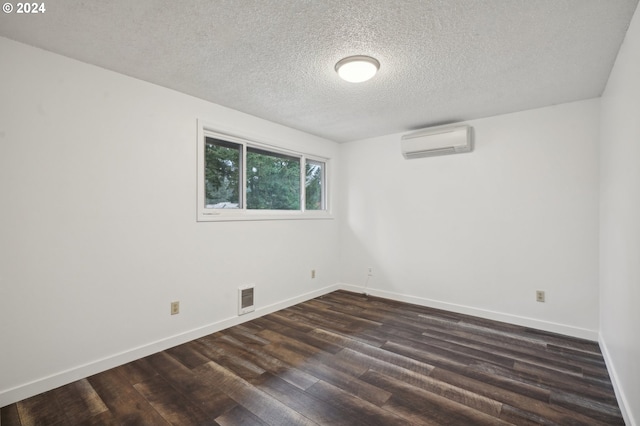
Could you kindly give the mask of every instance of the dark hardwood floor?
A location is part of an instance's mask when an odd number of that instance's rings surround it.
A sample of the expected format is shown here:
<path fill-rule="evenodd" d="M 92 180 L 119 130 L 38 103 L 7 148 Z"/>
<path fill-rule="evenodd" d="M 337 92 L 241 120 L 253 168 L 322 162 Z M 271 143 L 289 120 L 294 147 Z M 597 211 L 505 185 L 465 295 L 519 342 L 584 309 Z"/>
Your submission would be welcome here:
<path fill-rule="evenodd" d="M 592 342 L 493 321 L 342 291 L 338 291 L 87 378 L 3 408 L 1 426 L 20 425 L 265 425 L 499 425 L 504 424 L 527 425 L 624 425 L 598 344 Z"/>

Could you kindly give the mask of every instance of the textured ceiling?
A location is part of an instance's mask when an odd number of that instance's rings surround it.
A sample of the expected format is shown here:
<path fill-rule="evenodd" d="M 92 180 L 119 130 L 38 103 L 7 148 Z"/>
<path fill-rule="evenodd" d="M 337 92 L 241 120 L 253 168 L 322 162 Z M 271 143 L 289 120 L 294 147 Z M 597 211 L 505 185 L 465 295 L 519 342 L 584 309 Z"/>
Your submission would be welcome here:
<path fill-rule="evenodd" d="M 0 35 L 176 90 L 247 113 L 337 141 L 346 141 L 405 131 L 433 125 L 488 116 L 599 96 L 602 92 L 638 0 L 222 0 L 163 1 L 158 0 L 57 0 L 46 3 L 46 13 L 37 15 L 0 14 Z M 340 81 L 333 68 L 342 57 L 361 54 L 373 56 L 381 62 L 380 71 L 370 82 L 356 84 Z"/>

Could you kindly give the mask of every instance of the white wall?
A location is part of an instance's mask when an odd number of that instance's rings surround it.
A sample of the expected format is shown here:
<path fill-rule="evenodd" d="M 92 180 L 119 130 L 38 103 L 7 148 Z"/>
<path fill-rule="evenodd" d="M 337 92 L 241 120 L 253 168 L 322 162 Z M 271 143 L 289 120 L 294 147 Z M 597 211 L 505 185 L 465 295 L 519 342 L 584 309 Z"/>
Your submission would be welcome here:
<path fill-rule="evenodd" d="M 602 114 L 600 160 L 600 239 L 601 243 L 600 258 L 600 304 L 601 346 L 606 352 L 609 369 L 618 386 L 619 396 L 628 425 L 640 424 L 640 294 L 640 13 L 637 9 L 601 100 Z"/>
<path fill-rule="evenodd" d="M 341 169 L 343 184 L 342 259 L 341 280 L 356 287 L 367 284 L 372 293 L 594 339 L 598 336 L 598 139 L 599 103 L 596 99 L 472 121 L 476 137 L 476 149 L 473 153 L 411 160 L 405 160 L 400 153 L 400 134 L 353 142 L 341 146 Z M 534 296 L 537 289 L 546 291 L 547 303 L 537 303 Z M 374 275 L 367 281 L 367 267 L 374 267 Z"/>
<path fill-rule="evenodd" d="M 0 406 L 105 368 L 207 333 L 236 319 L 238 285 L 256 283 L 257 309 L 279 306 L 311 292 L 322 292 L 338 281 L 337 224 L 335 220 L 196 223 L 196 118 L 237 126 L 282 142 L 283 147 L 335 158 L 337 144 L 160 87 L 0 38 L 0 323 Z M 170 301 L 180 300 L 181 314 L 169 316 Z M 312 267 L 319 271 L 316 280 L 309 279 Z"/>

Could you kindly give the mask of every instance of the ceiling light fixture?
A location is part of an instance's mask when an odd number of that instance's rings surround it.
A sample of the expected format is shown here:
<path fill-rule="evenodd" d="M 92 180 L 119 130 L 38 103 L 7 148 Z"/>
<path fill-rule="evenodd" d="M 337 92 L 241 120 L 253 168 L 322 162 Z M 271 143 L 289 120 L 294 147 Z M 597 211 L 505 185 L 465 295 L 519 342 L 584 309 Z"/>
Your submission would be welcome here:
<path fill-rule="evenodd" d="M 380 67 L 380 63 L 374 58 L 367 56 L 349 56 L 337 62 L 335 69 L 338 74 L 343 80 L 354 83 L 364 82 L 372 78 L 376 73 Z"/>

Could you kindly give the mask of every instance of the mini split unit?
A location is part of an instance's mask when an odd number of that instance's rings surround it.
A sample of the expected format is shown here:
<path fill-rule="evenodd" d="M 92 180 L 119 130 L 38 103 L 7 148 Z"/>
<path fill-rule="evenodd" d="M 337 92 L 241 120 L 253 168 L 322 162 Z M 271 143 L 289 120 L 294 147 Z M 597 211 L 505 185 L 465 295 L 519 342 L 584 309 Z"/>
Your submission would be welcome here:
<path fill-rule="evenodd" d="M 401 141 L 401 147 L 403 156 L 407 159 L 411 159 L 451 154 L 469 152 L 473 150 L 473 128 L 468 125 L 458 125 L 456 126 L 446 126 L 429 128 L 418 131 L 402 136 Z"/>

